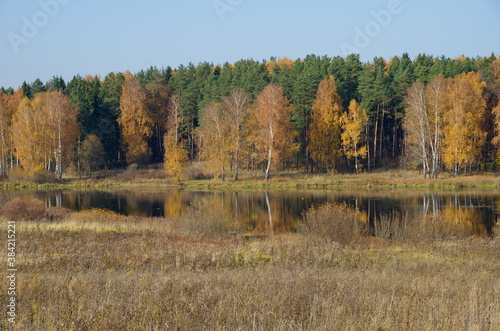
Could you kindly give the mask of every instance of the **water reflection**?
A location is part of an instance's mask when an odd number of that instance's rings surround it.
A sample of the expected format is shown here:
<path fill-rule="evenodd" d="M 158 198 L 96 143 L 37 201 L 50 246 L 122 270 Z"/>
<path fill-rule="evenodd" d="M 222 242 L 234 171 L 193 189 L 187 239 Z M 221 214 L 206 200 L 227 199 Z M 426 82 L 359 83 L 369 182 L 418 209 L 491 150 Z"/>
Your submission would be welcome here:
<path fill-rule="evenodd" d="M 219 206 L 231 210 L 237 220 L 260 232 L 279 232 L 290 231 L 298 225 L 302 214 L 312 206 L 330 202 L 345 203 L 359 210 L 363 221 L 373 228 L 385 219 L 384 215 L 401 215 L 412 222 L 428 218 L 466 229 L 471 234 L 480 236 L 493 234 L 497 222 L 500 204 L 500 194 L 468 192 L 452 193 L 397 191 L 361 191 L 357 192 L 320 190 L 316 191 L 303 191 L 299 190 L 279 191 L 196 191 L 177 190 L 156 192 L 80 190 L 55 190 L 53 191 L 1 191 L 0 202 L 5 202 L 15 197 L 25 198 L 35 197 L 45 202 L 47 207 L 62 207 L 78 210 L 96 208 L 109 209 L 122 214 L 151 217 L 179 217 L 191 204 L 200 199 L 208 199 L 211 206 Z"/>

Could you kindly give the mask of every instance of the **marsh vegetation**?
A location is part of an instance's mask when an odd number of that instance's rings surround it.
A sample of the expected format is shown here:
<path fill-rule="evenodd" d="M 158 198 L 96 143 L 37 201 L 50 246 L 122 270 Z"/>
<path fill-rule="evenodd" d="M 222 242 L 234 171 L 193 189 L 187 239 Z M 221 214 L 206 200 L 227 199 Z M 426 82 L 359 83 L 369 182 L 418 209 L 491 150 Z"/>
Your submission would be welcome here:
<path fill-rule="evenodd" d="M 497 330 L 500 326 L 500 240 L 495 236 L 481 238 L 473 235 L 461 224 L 448 220 L 446 216 L 414 222 L 399 214 L 387 215 L 383 227 L 374 230 L 361 220 L 356 210 L 341 204 L 322 204 L 307 211 L 293 233 L 259 235 L 234 220 L 234 216 L 210 201 L 202 200 L 188 208 L 181 217 L 155 218 L 121 215 L 98 209 L 76 212 L 52 208 L 17 220 L 18 242 L 18 319 L 13 330 L 250 330 L 360 330 L 458 330 Z M 11 206 L 4 207 L 4 218 L 8 216 Z M 0 299 L 5 303 L 6 293 L 1 292 Z M 2 279 L 3 289 L 8 280 Z M 3 221 L 2 232 L 7 229 Z"/>

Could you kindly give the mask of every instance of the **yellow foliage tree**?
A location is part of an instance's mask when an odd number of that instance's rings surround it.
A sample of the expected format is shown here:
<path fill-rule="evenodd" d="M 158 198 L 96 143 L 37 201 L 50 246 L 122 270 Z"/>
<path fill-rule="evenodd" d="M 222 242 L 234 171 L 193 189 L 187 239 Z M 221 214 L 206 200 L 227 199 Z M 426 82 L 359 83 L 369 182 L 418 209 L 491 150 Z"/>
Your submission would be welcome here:
<path fill-rule="evenodd" d="M 349 107 L 349 112 L 342 114 L 342 121 L 343 130 L 341 137 L 345 155 L 349 158 L 354 158 L 355 162 L 355 169 L 357 173 L 359 171 L 358 160 L 359 157 L 365 157 L 367 154 L 367 149 L 365 145 L 361 145 L 363 133 L 368 122 L 367 112 L 360 108 L 359 104 L 355 100 L 351 100 Z"/>
<path fill-rule="evenodd" d="M 23 98 L 23 93 L 21 89 L 18 89 L 13 95 L 5 94 L 0 90 L 0 175 L 6 175 L 9 164 L 9 158 L 10 160 L 10 167 L 13 168 L 13 151 L 12 128 L 12 122 L 13 116 L 19 104 Z"/>
<path fill-rule="evenodd" d="M 225 115 L 228 119 L 229 131 L 228 142 L 229 140 L 228 146 L 231 152 L 231 159 L 234 169 L 234 179 L 238 181 L 240 157 L 242 157 L 245 134 L 245 128 L 244 123 L 248 116 L 249 99 L 250 99 L 249 95 L 240 88 L 236 88 L 231 90 L 227 96 L 223 96 L 222 100 L 225 110 Z"/>
<path fill-rule="evenodd" d="M 122 86 L 122 93 L 120 99 L 120 107 L 121 113 L 118 120 L 121 129 L 126 157 L 127 164 L 144 164 L 148 162 L 151 155 L 151 151 L 147 141 L 152 137 L 153 120 L 147 108 L 147 95 L 145 90 L 140 84 L 138 80 L 128 72 L 124 74 L 125 80 Z"/>
<path fill-rule="evenodd" d="M 341 132 L 342 130 L 342 101 L 338 94 L 334 77 L 331 76 L 322 80 L 319 85 L 315 100 L 312 106 L 311 123 L 309 127 L 309 144 L 308 146 L 312 159 L 317 163 L 325 166 L 327 173 L 331 167 L 335 168 L 342 156 Z"/>
<path fill-rule="evenodd" d="M 485 118 L 486 103 L 482 96 L 485 87 L 485 83 L 481 81 L 477 73 L 470 72 L 453 78 L 449 86 L 448 98 L 449 102 L 449 110 L 444 114 L 445 121 L 443 143 L 443 160 L 448 169 L 453 169 L 456 176 L 459 174 L 462 166 L 471 166 L 473 162 L 478 162 L 481 155 L 481 151 L 486 139 L 486 132 L 483 130 Z"/>
<path fill-rule="evenodd" d="M 183 148 L 182 143 L 179 137 L 179 129 L 182 122 L 182 116 L 180 109 L 181 97 L 178 95 L 173 95 L 170 100 L 169 105 L 169 113 L 166 132 L 164 138 L 164 146 L 165 150 L 164 165 L 166 172 L 176 180 L 181 180 L 184 167 L 184 165 L 189 161 L 187 151 Z"/>
<path fill-rule="evenodd" d="M 199 133 L 201 140 L 201 158 L 206 161 L 206 164 L 209 171 L 214 173 L 214 178 L 218 173 L 224 181 L 225 177 L 225 168 L 229 163 L 230 151 L 229 136 L 231 131 L 229 119 L 224 112 L 224 108 L 219 103 L 211 103 L 204 108 L 200 118 L 201 122 Z"/>
<path fill-rule="evenodd" d="M 78 134 L 78 128 L 76 120 L 76 111 L 71 105 L 68 98 L 59 92 L 45 92 L 37 93 L 33 99 L 24 98 L 20 103 L 13 117 L 12 133 L 16 154 L 25 170 L 30 174 L 43 170 L 50 171 L 54 163 L 55 173 L 58 178 L 62 178 L 63 165 L 71 161 L 71 156 L 75 146 Z"/>
<path fill-rule="evenodd" d="M 40 140 L 43 134 L 42 127 L 42 119 L 39 113 L 35 112 L 32 104 L 36 101 L 25 97 L 20 103 L 13 117 L 12 136 L 17 157 L 20 161 L 25 171 L 32 174 L 36 171 L 44 170 L 44 162 L 43 145 L 44 141 Z"/>

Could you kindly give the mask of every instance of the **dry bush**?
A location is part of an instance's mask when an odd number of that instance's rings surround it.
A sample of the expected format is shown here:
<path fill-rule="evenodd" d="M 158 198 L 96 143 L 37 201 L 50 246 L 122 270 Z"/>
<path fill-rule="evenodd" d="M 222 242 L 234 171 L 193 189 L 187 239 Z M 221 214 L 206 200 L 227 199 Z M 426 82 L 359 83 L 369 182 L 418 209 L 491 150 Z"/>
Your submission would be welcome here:
<path fill-rule="evenodd" d="M 47 214 L 46 208 L 42 202 L 38 200 L 34 199 L 30 200 L 26 200 L 14 199 L 4 205 L 3 210 L 3 216 L 10 220 L 17 221 L 21 220 L 32 221 L 40 220 L 46 218 Z"/>
<path fill-rule="evenodd" d="M 213 177 L 205 173 L 204 168 L 205 167 L 203 163 L 199 162 L 194 162 L 187 165 L 186 166 L 184 170 L 184 176 L 186 180 L 203 180 L 210 179 Z"/>
<path fill-rule="evenodd" d="M 226 208 L 212 199 L 202 199 L 196 201 L 189 207 L 187 209 L 183 218 L 179 220 L 176 225 L 177 230 L 182 233 L 201 235 L 205 237 L 225 237 L 234 235 L 243 232 L 244 226 L 236 221 L 231 211 Z"/>
<path fill-rule="evenodd" d="M 311 207 L 308 211 L 303 214 L 302 221 L 299 231 L 305 235 L 319 237 L 326 239 L 332 240 L 341 244 L 354 244 L 361 239 L 366 230 L 366 225 L 360 221 L 359 212 L 353 208 L 345 204 L 337 204 L 328 203 L 315 207 Z"/>
<path fill-rule="evenodd" d="M 407 215 L 403 216 L 398 212 L 394 212 L 386 214 L 380 215 L 381 216 L 375 220 L 374 225 L 374 235 L 379 238 L 386 239 L 399 240 L 404 239 L 408 237 L 408 231 L 409 221 Z"/>
<path fill-rule="evenodd" d="M 17 181 L 25 181 L 29 179 L 28 173 L 26 172 L 21 168 L 16 167 L 11 169 L 8 172 L 8 176 L 9 180 L 14 182 Z"/>
<path fill-rule="evenodd" d="M 51 183 L 55 183 L 59 182 L 58 178 L 56 176 L 53 172 L 41 171 L 39 172 L 35 172 L 33 175 L 33 181 L 38 184 Z"/>

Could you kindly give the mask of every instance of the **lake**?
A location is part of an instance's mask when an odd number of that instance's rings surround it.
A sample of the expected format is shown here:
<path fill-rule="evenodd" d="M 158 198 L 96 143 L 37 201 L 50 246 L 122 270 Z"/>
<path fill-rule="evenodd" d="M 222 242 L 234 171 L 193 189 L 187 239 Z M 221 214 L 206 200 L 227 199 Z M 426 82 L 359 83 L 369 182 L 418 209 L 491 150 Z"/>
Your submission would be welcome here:
<path fill-rule="evenodd" d="M 105 191 L 99 190 L 53 190 L 27 191 L 5 190 L 0 192 L 0 198 L 3 203 L 14 198 L 36 198 L 44 202 L 47 207 L 63 207 L 78 211 L 93 208 L 107 209 L 126 215 L 153 217 L 177 217 L 182 215 L 189 206 L 201 199 L 208 200 L 208 205 L 217 208 L 227 208 L 238 221 L 246 223 L 249 227 L 262 232 L 270 231 L 281 232 L 293 230 L 300 222 L 301 215 L 312 206 L 318 206 L 327 202 L 334 203 L 345 203 L 360 211 L 362 220 L 371 224 L 384 221 L 384 216 L 397 214 L 411 220 L 420 219 L 425 215 L 444 217 L 458 224 L 466 224 L 472 234 L 482 236 L 491 235 L 499 217 L 500 209 L 500 193 L 488 191 L 462 192 L 450 192 L 390 190 L 379 191 L 375 190 L 346 191 L 340 190 L 278 190 L 262 191 L 254 190 L 202 191 L 180 190 L 148 191 L 118 190 Z"/>

